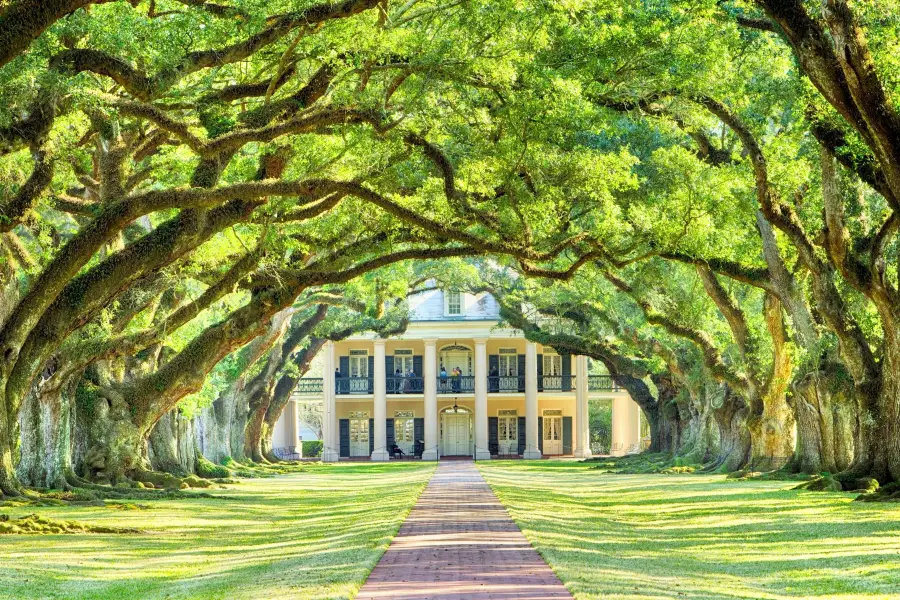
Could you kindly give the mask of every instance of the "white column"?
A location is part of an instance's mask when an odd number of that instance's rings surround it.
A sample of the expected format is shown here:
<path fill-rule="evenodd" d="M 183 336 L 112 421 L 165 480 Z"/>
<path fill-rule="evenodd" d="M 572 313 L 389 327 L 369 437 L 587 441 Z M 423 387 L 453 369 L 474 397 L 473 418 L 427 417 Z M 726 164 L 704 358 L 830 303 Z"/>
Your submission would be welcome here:
<path fill-rule="evenodd" d="M 621 456 L 639 447 L 640 439 L 640 407 L 626 394 L 619 394 L 612 401 L 612 446 L 611 453 L 615 456 Z"/>
<path fill-rule="evenodd" d="M 378 339 L 374 341 L 374 363 L 373 384 L 374 406 L 373 414 L 374 424 L 374 440 L 371 461 L 388 461 L 390 457 L 386 444 L 386 418 L 387 414 L 385 348 L 385 340 Z"/>
<path fill-rule="evenodd" d="M 335 348 L 334 343 L 329 341 L 325 345 L 323 384 L 323 441 L 322 462 L 334 462 L 339 460 L 340 444 L 337 418 L 335 380 Z"/>
<path fill-rule="evenodd" d="M 640 424 L 641 410 L 637 403 L 629 398 L 628 405 L 629 409 L 628 416 L 628 435 L 626 452 L 640 452 L 641 435 L 640 432 L 641 426 Z"/>
<path fill-rule="evenodd" d="M 535 343 L 528 342 L 526 346 L 525 381 L 526 427 L 526 448 L 523 455 L 524 459 L 539 459 L 542 455 L 538 447 L 538 395 L 537 372 L 537 348 Z"/>
<path fill-rule="evenodd" d="M 476 449 L 475 456 L 476 460 L 487 460 L 491 458 L 489 447 L 488 422 L 488 406 L 487 387 L 488 365 L 486 343 L 487 339 L 475 339 L 475 346 L 474 385 L 475 407 L 475 443 Z"/>
<path fill-rule="evenodd" d="M 576 395 L 576 423 L 575 458 L 588 458 L 592 456 L 590 448 L 589 423 L 587 357 L 579 355 L 575 357 L 575 369 L 576 377 L 575 381 Z"/>
<path fill-rule="evenodd" d="M 425 445 L 422 460 L 435 460 L 439 459 L 438 444 L 438 420 L 437 397 L 437 354 L 436 347 L 437 339 L 424 339 L 425 349 L 423 364 L 424 391 Z"/>

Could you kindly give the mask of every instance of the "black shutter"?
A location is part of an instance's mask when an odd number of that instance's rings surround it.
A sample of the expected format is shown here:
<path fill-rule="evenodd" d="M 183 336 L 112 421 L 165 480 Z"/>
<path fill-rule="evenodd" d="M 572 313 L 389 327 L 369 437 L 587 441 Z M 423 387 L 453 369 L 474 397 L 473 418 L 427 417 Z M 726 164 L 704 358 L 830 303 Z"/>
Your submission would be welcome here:
<path fill-rule="evenodd" d="M 349 364 L 349 356 L 341 356 L 339 359 L 339 369 L 341 377 L 340 379 L 336 379 L 337 385 L 336 393 L 341 394 L 345 394 L 349 392 L 349 375 L 350 371 Z"/>
<path fill-rule="evenodd" d="M 543 448 L 542 444 L 543 442 L 542 438 L 543 436 L 543 421 L 542 417 L 538 417 L 538 450 L 543 454 Z"/>
<path fill-rule="evenodd" d="M 573 453 L 572 445 L 573 439 L 572 435 L 573 431 L 573 420 L 571 416 L 563 416 L 563 444 L 562 453 L 565 455 L 569 455 Z"/>
<path fill-rule="evenodd" d="M 571 375 L 572 373 L 571 367 L 572 359 L 572 355 L 562 355 L 561 359 L 562 365 L 562 391 L 571 391 L 572 387 Z"/>
<path fill-rule="evenodd" d="M 413 370 L 416 376 L 421 377 L 423 376 L 423 357 L 420 355 L 413 355 Z"/>
<path fill-rule="evenodd" d="M 520 353 L 517 357 L 517 371 L 519 384 L 518 391 L 523 393 L 525 390 L 526 360 L 526 356 Z"/>
<path fill-rule="evenodd" d="M 489 377 L 492 372 L 496 376 L 500 376 L 505 374 L 499 373 L 499 355 L 489 355 L 488 359 L 489 361 L 488 369 Z M 499 378 L 489 379 L 488 382 L 488 392 L 498 392 L 500 379 Z"/>
<path fill-rule="evenodd" d="M 349 419 L 339 419 L 339 436 L 340 440 L 339 445 L 339 453 L 340 457 L 350 457 L 350 426 Z"/>
<path fill-rule="evenodd" d="M 520 416 L 518 419 L 518 453 L 520 456 L 524 454 L 526 447 L 527 440 L 526 425 L 526 417 Z"/>
<path fill-rule="evenodd" d="M 537 377 L 538 391 L 544 391 L 544 386 L 543 375 L 544 377 L 543 368 L 543 354 L 537 354 Z"/>
<path fill-rule="evenodd" d="M 414 432 L 415 452 L 416 456 L 421 457 L 424 449 L 424 418 L 414 418 Z"/>
<path fill-rule="evenodd" d="M 489 435 L 489 450 L 492 456 L 499 454 L 498 425 L 498 417 L 488 417 Z"/>
<path fill-rule="evenodd" d="M 374 371 L 374 356 L 368 356 L 368 393 L 373 393 Z"/>
<path fill-rule="evenodd" d="M 392 418 L 386 418 L 386 451 L 391 452 L 395 443 L 395 420 Z"/>
<path fill-rule="evenodd" d="M 369 419 L 369 451 L 370 457 L 374 450 L 374 419 Z"/>
<path fill-rule="evenodd" d="M 386 393 L 397 393 L 399 384 L 394 378 L 395 376 L 394 359 L 394 355 L 385 355 L 385 362 L 386 384 Z"/>

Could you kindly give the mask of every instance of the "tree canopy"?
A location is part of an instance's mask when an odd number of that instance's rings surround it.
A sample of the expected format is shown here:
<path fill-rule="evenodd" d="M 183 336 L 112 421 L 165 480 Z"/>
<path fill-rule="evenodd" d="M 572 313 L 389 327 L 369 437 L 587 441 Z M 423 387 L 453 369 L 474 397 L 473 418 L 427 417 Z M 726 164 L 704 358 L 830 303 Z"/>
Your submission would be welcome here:
<path fill-rule="evenodd" d="M 641 406 L 653 428 L 653 449 L 688 456 L 712 469 L 769 468 L 837 472 L 848 490 L 863 478 L 900 481 L 900 260 L 900 135 L 897 3 L 770 1 L 557 2 L 216 0 L 9 0 L 0 9 L 0 284 L 0 491 L 13 496 L 26 484 L 48 487 L 149 478 L 146 448 L 156 426 L 174 410 L 205 407 L 246 392 L 250 415 L 240 441 L 222 441 L 215 455 L 267 460 L 266 438 L 285 394 L 324 340 L 366 329 L 387 333 L 403 327 L 404 297 L 434 277 L 494 293 L 505 319 L 535 340 L 601 361 Z M 41 447 L 71 447 L 38 432 L 70 430 L 63 421 L 42 426 L 39 419 L 81 410 L 92 416 L 87 448 L 46 454 Z"/>

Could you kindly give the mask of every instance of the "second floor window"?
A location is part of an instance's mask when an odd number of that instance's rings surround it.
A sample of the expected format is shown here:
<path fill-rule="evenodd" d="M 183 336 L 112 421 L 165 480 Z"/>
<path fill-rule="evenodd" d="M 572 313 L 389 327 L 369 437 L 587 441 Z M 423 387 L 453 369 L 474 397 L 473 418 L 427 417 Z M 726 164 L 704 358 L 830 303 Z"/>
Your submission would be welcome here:
<path fill-rule="evenodd" d="M 447 315 L 456 316 L 462 315 L 462 296 L 461 292 L 452 290 L 447 292 Z"/>

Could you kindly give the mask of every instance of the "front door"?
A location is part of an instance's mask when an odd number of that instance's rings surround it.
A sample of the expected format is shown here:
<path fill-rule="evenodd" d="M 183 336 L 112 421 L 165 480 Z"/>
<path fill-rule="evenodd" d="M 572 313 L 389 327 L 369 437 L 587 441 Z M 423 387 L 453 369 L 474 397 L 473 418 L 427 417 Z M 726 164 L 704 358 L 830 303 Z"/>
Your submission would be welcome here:
<path fill-rule="evenodd" d="M 500 455 L 514 455 L 518 453 L 518 417 L 513 415 L 498 416 L 498 442 L 499 446 L 498 451 Z"/>
<path fill-rule="evenodd" d="M 562 415 L 548 415 L 545 413 L 543 420 L 543 446 L 542 451 L 544 455 L 560 455 L 563 453 L 562 440 Z"/>
<path fill-rule="evenodd" d="M 454 456 L 470 455 L 469 424 L 469 414 L 444 414 L 443 419 L 443 455 Z"/>
<path fill-rule="evenodd" d="M 360 457 L 369 456 L 369 418 L 350 418 L 350 457 Z"/>

